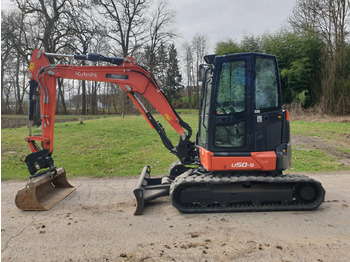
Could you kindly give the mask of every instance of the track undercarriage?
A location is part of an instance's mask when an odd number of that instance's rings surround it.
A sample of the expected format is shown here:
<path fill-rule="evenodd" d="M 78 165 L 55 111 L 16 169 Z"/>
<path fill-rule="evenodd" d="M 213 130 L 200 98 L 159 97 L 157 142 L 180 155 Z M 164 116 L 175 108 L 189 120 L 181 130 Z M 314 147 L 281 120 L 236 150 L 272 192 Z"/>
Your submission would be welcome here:
<path fill-rule="evenodd" d="M 140 178 L 138 187 L 134 192 L 138 202 L 136 214 L 142 214 L 145 203 L 158 197 L 170 195 L 173 206 L 183 213 L 227 212 L 271 211 L 291 211 L 314 210 L 323 203 L 325 195 L 325 191 L 320 182 L 306 176 L 301 175 L 257 173 L 210 172 L 205 172 L 190 168 L 186 171 L 175 178 L 171 177 L 165 177 L 161 179 L 155 178 L 150 178 L 150 167 L 144 174 L 145 176 Z M 182 165 L 181 170 L 187 169 Z"/>

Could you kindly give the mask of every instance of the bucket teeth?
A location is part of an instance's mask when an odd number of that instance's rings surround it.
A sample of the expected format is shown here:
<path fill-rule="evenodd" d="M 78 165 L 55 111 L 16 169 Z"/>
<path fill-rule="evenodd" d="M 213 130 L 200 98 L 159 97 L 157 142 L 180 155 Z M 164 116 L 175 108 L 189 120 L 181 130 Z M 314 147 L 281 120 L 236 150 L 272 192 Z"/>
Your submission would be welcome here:
<path fill-rule="evenodd" d="M 76 188 L 69 184 L 66 178 L 66 173 L 64 168 L 58 168 L 55 175 L 47 174 L 31 180 L 24 188 L 18 191 L 15 199 L 15 203 L 18 208 L 22 210 L 49 210 L 75 190 Z"/>

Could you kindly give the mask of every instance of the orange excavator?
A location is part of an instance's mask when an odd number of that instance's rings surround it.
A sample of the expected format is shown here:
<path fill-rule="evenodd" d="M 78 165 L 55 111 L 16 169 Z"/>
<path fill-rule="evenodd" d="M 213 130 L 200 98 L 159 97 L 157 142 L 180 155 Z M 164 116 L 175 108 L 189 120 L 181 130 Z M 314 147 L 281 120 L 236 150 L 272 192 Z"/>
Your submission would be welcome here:
<path fill-rule="evenodd" d="M 167 175 L 160 178 L 151 178 L 151 166 L 145 166 L 134 190 L 137 204 L 135 215 L 142 214 L 146 203 L 159 197 L 170 196 L 173 206 L 183 213 L 253 211 L 314 210 L 324 202 L 325 191 L 320 182 L 306 176 L 282 174 L 291 165 L 290 124 L 288 111 L 282 108 L 280 82 L 276 57 L 272 55 L 253 53 L 245 53 L 220 56 L 208 55 L 204 57 L 206 64 L 200 65 L 199 74 L 202 85 L 198 132 L 195 141 L 191 141 L 192 129 L 176 112 L 151 74 L 144 68 L 135 64 L 133 58 L 106 57 L 99 54 L 69 55 L 46 53 L 39 50 L 34 50 L 29 68 L 28 76 L 30 80 L 29 107 L 29 135 L 26 139 L 32 152 L 24 160 L 30 173 L 30 182 L 16 194 L 16 206 L 22 210 L 48 210 L 76 189 L 67 182 L 65 169 L 55 167 L 52 157 L 53 149 L 57 78 L 107 82 L 117 84 L 129 96 L 151 127 L 156 130 L 166 148 L 180 159 L 172 164 Z M 167 136 L 164 127 L 157 121 L 141 102 L 140 96 L 145 97 L 176 131 L 180 136 L 176 147 Z M 96 66 L 84 66 L 52 64 L 47 60 L 50 56 L 92 61 L 93 62 L 103 61 L 112 65 Z M 34 94 L 40 90 L 41 125 L 42 135 L 32 135 L 32 125 L 36 101 Z"/>

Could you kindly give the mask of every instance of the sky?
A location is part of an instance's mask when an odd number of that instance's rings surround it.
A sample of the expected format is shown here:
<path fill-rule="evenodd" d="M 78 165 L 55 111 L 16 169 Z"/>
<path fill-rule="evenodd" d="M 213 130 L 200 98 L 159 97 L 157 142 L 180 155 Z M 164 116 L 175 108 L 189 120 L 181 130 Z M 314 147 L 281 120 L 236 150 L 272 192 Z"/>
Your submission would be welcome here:
<path fill-rule="evenodd" d="M 261 35 L 265 33 L 271 33 L 275 32 L 287 24 L 287 19 L 292 13 L 296 0 L 168 0 L 171 6 L 176 12 L 176 19 L 175 30 L 179 37 L 176 44 L 183 44 L 185 41 L 190 42 L 197 33 L 206 35 L 209 41 L 209 48 L 208 53 L 213 53 L 216 42 L 229 38 L 240 41 L 243 35 Z M 1 8 L 4 9 L 10 2 L 10 0 L 1 0 Z"/>
<path fill-rule="evenodd" d="M 287 24 L 287 19 L 292 13 L 296 0 L 212 0 L 208 1 L 202 0 L 169 0 L 174 9 L 176 10 L 177 16 L 176 30 L 180 37 L 180 41 L 190 41 L 196 33 L 207 35 L 209 39 L 211 48 L 208 52 L 212 52 L 216 42 L 231 38 L 240 41 L 243 35 L 261 35 L 265 33 L 271 33 L 275 32 Z"/>

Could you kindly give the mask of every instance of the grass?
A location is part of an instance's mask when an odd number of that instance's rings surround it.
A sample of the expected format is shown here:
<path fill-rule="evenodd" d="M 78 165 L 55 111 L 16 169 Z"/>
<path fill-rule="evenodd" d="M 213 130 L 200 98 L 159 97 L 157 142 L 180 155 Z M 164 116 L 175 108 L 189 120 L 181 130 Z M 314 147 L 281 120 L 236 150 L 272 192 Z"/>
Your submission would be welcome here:
<path fill-rule="evenodd" d="M 350 138 L 350 122 L 339 123 L 341 122 L 319 122 L 297 121 L 293 121 L 291 126 L 292 130 L 292 134 L 297 134 L 311 136 L 320 137 L 329 140 L 336 140 L 340 141 L 345 138 L 343 137 Z"/>
<path fill-rule="evenodd" d="M 81 125 L 79 121 L 61 123 L 57 123 L 55 129 L 55 142 L 53 157 L 57 167 L 65 167 L 69 177 L 82 176 L 100 177 L 105 176 L 126 176 L 139 175 L 145 165 L 150 165 L 152 169 L 152 175 L 162 175 L 167 174 L 169 165 L 178 159 L 164 147 L 158 135 L 148 124 L 141 115 L 123 117 L 119 116 L 86 120 Z M 29 175 L 25 164 L 19 161 L 21 155 L 30 153 L 29 147 L 24 140 L 28 133 L 28 128 L 21 128 L 3 129 L 1 135 L 1 180 L 16 179 L 27 179 Z M 319 148 L 308 148 L 293 146 L 292 167 L 290 171 L 297 172 L 334 171 L 348 169 L 348 167 L 341 164 L 338 160 Z M 291 126 L 293 134 L 322 137 L 330 141 L 341 141 L 349 137 L 350 123 L 323 123 L 299 121 L 293 121 Z M 179 110 L 182 117 L 194 130 L 193 134 L 197 132 L 198 111 Z M 154 117 L 161 121 L 175 146 L 178 141 L 178 135 L 165 121 L 159 114 Z M 339 150 L 349 153 L 349 148 L 345 146 Z M 41 133 L 37 129 L 34 133 Z"/>
<path fill-rule="evenodd" d="M 293 121 L 291 124 L 291 131 L 292 135 L 298 135 L 321 138 L 323 140 L 327 143 L 334 145 L 334 149 L 344 153 L 350 154 L 350 122 L 319 122 L 297 121 Z M 308 147 L 296 145 L 293 145 L 292 162 L 292 166 L 291 171 L 302 172 L 334 171 L 343 170 L 349 170 L 349 167 L 339 162 L 337 158 L 329 154 L 326 149 L 322 149 L 317 147 Z"/>
<path fill-rule="evenodd" d="M 349 168 L 343 165 L 334 157 L 329 155 L 325 152 L 319 149 L 308 150 L 295 146 L 292 150 L 292 166 L 288 172 L 317 172 L 334 171 L 349 170 Z"/>
<path fill-rule="evenodd" d="M 55 128 L 55 136 L 53 158 L 57 167 L 64 166 L 69 176 L 91 176 L 95 177 L 104 176 L 116 176 L 139 175 L 145 165 L 150 165 L 152 168 L 152 174 L 166 174 L 171 163 L 177 160 L 176 156 L 170 153 L 163 145 L 157 133 L 149 127 L 143 116 L 124 116 L 124 118 L 119 116 L 89 120 L 85 120 L 82 125 L 79 121 L 60 123 L 56 123 Z M 16 179 L 25 179 L 29 176 L 26 165 L 19 161 L 21 155 L 30 153 L 29 147 L 24 140 L 28 133 L 28 128 L 15 128 L 11 129 L 3 129 L 1 136 L 2 152 L 1 180 Z M 166 122 L 159 114 L 154 117 L 159 120 L 165 128 L 174 145 L 177 144 L 179 136 Z M 197 118 L 198 112 L 194 114 L 181 114 L 182 118 L 194 128 L 197 128 Z M 40 133 L 40 130 L 34 130 L 33 134 Z M 195 135 L 196 130 L 193 130 Z"/>

